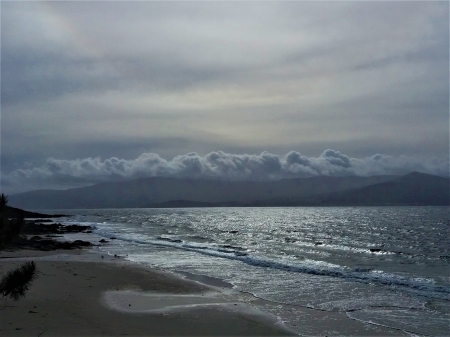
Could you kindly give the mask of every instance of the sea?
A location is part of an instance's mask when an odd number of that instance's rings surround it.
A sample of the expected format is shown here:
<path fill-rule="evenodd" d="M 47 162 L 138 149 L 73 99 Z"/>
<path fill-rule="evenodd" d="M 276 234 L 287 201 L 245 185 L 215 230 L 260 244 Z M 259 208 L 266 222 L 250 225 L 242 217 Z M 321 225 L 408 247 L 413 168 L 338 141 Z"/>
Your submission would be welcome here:
<path fill-rule="evenodd" d="M 412 207 L 325 207 L 226 208 L 107 209 L 53 210 L 45 211 L 70 215 L 56 220 L 64 224 L 84 224 L 94 227 L 92 235 L 96 240 L 105 239 L 108 243 L 95 248 L 103 254 L 118 255 L 132 262 L 184 275 L 207 277 L 225 282 L 237 291 L 249 294 L 277 305 L 261 305 L 261 309 L 277 317 L 295 331 L 301 320 L 294 309 L 304 307 L 324 311 L 341 311 L 350 319 L 400 330 L 410 335 L 427 336 L 450 336 L 450 207 Z"/>

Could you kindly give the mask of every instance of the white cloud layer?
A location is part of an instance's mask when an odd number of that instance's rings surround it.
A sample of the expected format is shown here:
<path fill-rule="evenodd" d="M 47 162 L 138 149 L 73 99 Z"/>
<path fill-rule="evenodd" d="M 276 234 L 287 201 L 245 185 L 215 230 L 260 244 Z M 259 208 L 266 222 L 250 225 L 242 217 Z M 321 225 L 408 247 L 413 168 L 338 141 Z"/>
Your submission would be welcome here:
<path fill-rule="evenodd" d="M 2 174 L 2 184 L 3 188 L 13 193 L 37 188 L 70 187 L 129 179 L 158 176 L 235 180 L 274 180 L 284 178 L 309 177 L 321 175 L 330 176 L 344 176 L 351 175 L 362 176 L 400 174 L 405 174 L 414 171 L 444 176 L 449 176 L 449 160 L 440 158 L 429 158 L 405 156 L 393 156 L 378 154 L 362 158 L 352 158 L 336 150 L 327 149 L 319 157 L 307 157 L 298 152 L 292 151 L 286 154 L 283 158 L 265 151 L 258 155 L 252 154 L 232 154 L 219 151 L 210 153 L 204 156 L 194 153 L 179 155 L 170 160 L 165 159 L 154 153 L 144 153 L 135 159 L 127 160 L 114 157 L 108 159 L 94 158 L 88 158 L 72 160 L 66 160 L 50 158 L 41 166 L 27 169 L 17 169 L 7 174 Z"/>

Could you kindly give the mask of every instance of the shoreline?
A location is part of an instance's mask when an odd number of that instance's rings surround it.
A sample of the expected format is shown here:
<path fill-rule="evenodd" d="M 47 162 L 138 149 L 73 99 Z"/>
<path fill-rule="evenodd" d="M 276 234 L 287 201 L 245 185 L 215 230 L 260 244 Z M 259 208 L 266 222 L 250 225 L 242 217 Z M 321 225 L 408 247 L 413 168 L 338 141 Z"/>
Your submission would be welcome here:
<path fill-rule="evenodd" d="M 126 335 L 139 336 L 185 335 L 198 336 L 270 336 L 293 335 L 322 336 L 328 335 L 363 336 L 403 336 L 408 335 L 401 331 L 357 321 L 349 318 L 342 312 L 320 311 L 304 307 L 291 308 L 294 313 L 302 317 L 302 326 L 294 331 L 276 318 L 264 311 L 264 306 L 276 304 L 232 290 L 229 284 L 220 280 L 196 275 L 178 274 L 133 263 L 123 258 L 106 255 L 83 248 L 71 250 L 40 251 L 32 250 L 0 251 L 0 275 L 25 261 L 35 260 L 38 271 L 38 277 L 31 286 L 25 297 L 17 301 L 0 299 L 0 335 L 5 336 L 55 335 L 98 336 Z"/>
<path fill-rule="evenodd" d="M 106 254 L 98 248 L 109 242 L 103 239 L 93 239 L 91 226 L 63 225 L 42 220 L 28 220 L 24 237 L 16 247 L 12 246 L 0 252 L 0 276 L 27 261 L 34 260 L 39 274 L 24 297 L 18 301 L 0 299 L 0 336 L 56 335 L 108 335 L 159 336 L 163 335 L 254 336 L 300 335 L 315 336 L 335 335 L 356 336 L 406 336 L 403 331 L 351 319 L 343 312 L 324 311 L 298 306 L 291 306 L 262 299 L 252 294 L 233 290 L 234 285 L 217 278 L 180 271 L 169 271 L 129 261 L 123 256 Z M 289 307 L 290 312 L 300 318 L 300 326 L 284 324 L 274 308 L 281 306 Z"/>
<path fill-rule="evenodd" d="M 256 335 L 294 335 L 282 327 L 277 321 L 249 306 L 221 299 L 212 298 L 212 301 L 204 301 L 205 295 L 210 296 L 213 288 L 194 281 L 187 280 L 167 272 L 142 267 L 114 257 L 106 256 L 102 259 L 101 254 L 89 253 L 83 249 L 75 251 L 65 251 L 39 252 L 26 250 L 0 253 L 0 275 L 32 258 L 37 263 L 38 277 L 31 285 L 24 298 L 17 301 L 6 299 L 0 300 L 0 335 L 5 336 L 56 335 L 90 335 L 103 336 L 119 335 L 150 336 L 173 335 L 243 336 Z M 159 309 L 153 312 L 147 312 L 137 309 L 137 301 L 142 305 L 155 302 L 138 295 L 133 299 L 126 297 L 122 299 L 128 302 L 129 307 L 118 308 L 104 300 L 107 295 L 130 290 L 159 295 Z M 195 302 L 184 303 L 181 299 L 191 296 Z"/>

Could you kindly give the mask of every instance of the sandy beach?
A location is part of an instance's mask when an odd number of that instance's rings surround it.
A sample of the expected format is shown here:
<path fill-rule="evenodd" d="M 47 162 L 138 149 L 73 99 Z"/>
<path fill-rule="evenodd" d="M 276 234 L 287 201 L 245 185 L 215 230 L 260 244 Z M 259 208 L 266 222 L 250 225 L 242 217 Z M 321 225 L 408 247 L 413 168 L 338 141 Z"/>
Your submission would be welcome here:
<path fill-rule="evenodd" d="M 0 275 L 28 260 L 32 259 L 37 263 L 38 277 L 31 286 L 25 297 L 17 301 L 2 299 L 0 303 L 0 335 L 5 336 L 47 336 L 54 335 L 115 336 L 119 335 L 140 336 L 182 335 L 201 336 L 262 336 L 293 335 L 292 331 L 287 330 L 277 319 L 253 308 L 250 301 L 236 302 L 234 297 L 227 293 L 227 288 L 211 287 L 194 281 L 182 279 L 170 273 L 139 267 L 117 258 L 87 253 L 83 250 L 43 252 L 32 250 L 0 252 Z M 333 313 L 297 308 L 298 314 L 304 316 L 304 325 L 301 329 L 305 335 L 318 336 L 324 335 L 321 331 L 336 331 L 336 335 L 370 336 L 393 335 L 402 334 L 398 331 L 347 319 L 343 313 Z"/>
<path fill-rule="evenodd" d="M 204 306 L 197 307 L 193 306 L 187 310 L 168 310 L 158 313 L 126 312 L 109 307 L 102 298 L 106 291 L 125 290 L 136 290 L 169 294 L 195 294 L 200 295 L 210 289 L 195 282 L 185 281 L 166 273 L 136 267 L 106 256 L 104 261 L 90 255 L 89 262 L 75 261 L 72 255 L 80 252 L 62 252 L 63 254 L 69 254 L 66 261 L 61 257 L 50 260 L 35 259 L 39 273 L 25 297 L 17 301 L 2 299 L 0 306 L 0 335 L 6 336 L 88 335 L 105 336 L 118 335 L 145 336 L 170 335 L 285 335 L 289 333 L 277 327 L 265 317 L 239 311 L 233 311 L 219 305 L 213 308 Z M 52 257 L 59 252 L 46 253 L 33 251 L 2 252 L 0 268 L 1 275 L 22 262 L 24 257 L 36 255 Z M 21 255 L 21 259 L 10 259 Z"/>

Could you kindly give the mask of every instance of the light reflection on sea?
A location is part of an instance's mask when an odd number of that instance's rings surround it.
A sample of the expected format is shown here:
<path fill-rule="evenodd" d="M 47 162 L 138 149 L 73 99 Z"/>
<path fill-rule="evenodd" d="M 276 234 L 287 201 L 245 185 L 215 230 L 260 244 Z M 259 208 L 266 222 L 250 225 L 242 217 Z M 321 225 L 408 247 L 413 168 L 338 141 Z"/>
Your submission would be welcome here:
<path fill-rule="evenodd" d="M 233 284 L 235 289 L 275 302 L 332 311 L 346 311 L 349 318 L 387 326 L 423 335 L 448 335 L 450 286 L 449 279 L 449 207 L 337 207 L 332 208 L 231 208 L 66 210 L 64 214 L 75 214 L 66 221 L 93 223 L 96 227 L 94 233 L 110 241 L 102 249 L 110 254 L 127 255 L 128 260 L 174 271 L 182 271 L 219 278 Z M 298 325 L 296 318 L 281 306 L 264 307 L 281 317 L 294 327 Z"/>

